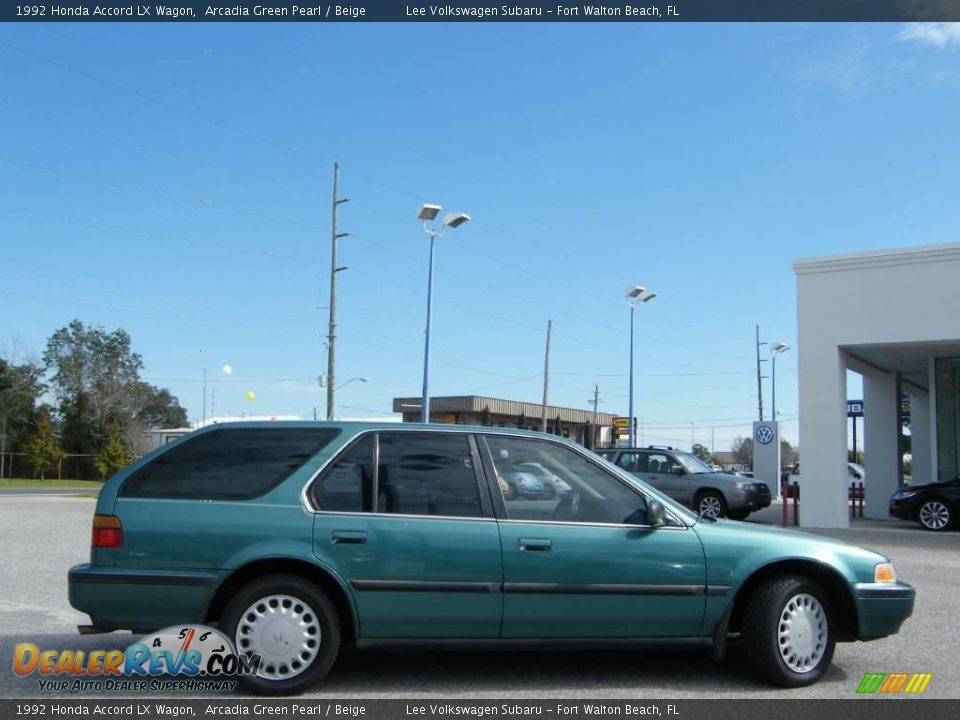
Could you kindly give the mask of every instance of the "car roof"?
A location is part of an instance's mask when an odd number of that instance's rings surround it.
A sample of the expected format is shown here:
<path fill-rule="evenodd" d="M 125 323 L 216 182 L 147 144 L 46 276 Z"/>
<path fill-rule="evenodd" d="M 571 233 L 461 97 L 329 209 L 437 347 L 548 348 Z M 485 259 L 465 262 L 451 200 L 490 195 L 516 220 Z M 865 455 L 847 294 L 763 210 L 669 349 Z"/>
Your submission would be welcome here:
<path fill-rule="evenodd" d="M 296 429 L 310 428 L 325 429 L 340 429 L 352 434 L 374 430 L 412 431 L 419 430 L 507 435 L 548 440 L 570 445 L 579 445 L 571 440 L 548 433 L 513 428 L 467 425 L 456 425 L 437 423 L 407 423 L 383 421 L 336 421 L 279 420 L 275 421 L 236 421 L 211 424 L 193 432 L 211 432 L 220 429 L 242 429 L 246 430 L 279 428 Z"/>

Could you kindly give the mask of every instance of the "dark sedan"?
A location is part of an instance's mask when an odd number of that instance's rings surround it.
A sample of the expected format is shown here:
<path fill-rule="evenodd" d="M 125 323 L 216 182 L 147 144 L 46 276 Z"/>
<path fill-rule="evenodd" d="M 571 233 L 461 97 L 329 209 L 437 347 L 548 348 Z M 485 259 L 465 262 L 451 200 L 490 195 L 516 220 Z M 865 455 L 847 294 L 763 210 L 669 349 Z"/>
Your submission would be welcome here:
<path fill-rule="evenodd" d="M 889 506 L 889 514 L 900 519 L 915 521 L 926 529 L 934 531 L 944 531 L 954 526 L 960 513 L 960 478 L 955 478 L 953 481 L 903 487 L 892 495 Z"/>

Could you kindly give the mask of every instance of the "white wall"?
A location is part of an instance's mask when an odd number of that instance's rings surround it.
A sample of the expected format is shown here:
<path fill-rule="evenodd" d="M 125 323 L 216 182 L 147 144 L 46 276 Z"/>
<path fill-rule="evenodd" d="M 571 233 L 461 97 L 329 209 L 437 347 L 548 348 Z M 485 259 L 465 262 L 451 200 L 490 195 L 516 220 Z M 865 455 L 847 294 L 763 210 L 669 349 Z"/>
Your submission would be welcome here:
<path fill-rule="evenodd" d="M 954 288 L 960 275 L 960 243 L 800 260 L 794 262 L 798 287 L 798 342 L 801 473 L 803 478 L 801 525 L 813 527 L 845 527 L 848 523 L 845 483 L 834 479 L 846 477 L 846 433 L 845 428 L 846 366 L 861 372 L 870 370 L 852 360 L 849 353 L 856 353 L 856 346 L 895 345 L 906 343 L 937 344 L 960 339 L 960 314 L 955 311 Z M 864 443 L 868 466 L 868 499 L 874 478 L 870 455 L 879 454 L 888 464 L 890 457 L 869 442 Z M 880 487 L 888 485 L 887 468 L 881 468 Z M 872 434 L 865 420 L 865 432 L 872 437 L 877 436 L 876 424 Z M 895 403 L 893 413 L 900 413 Z"/>

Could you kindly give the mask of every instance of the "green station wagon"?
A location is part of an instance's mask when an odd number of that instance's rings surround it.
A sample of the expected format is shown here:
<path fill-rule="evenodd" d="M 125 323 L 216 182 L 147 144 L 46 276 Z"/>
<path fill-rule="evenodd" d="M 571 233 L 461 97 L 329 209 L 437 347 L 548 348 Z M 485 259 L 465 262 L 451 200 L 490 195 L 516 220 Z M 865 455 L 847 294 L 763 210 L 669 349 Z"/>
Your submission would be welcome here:
<path fill-rule="evenodd" d="M 575 444 L 548 435 L 479 427 L 315 422 L 222 424 L 196 431 L 132 464 L 105 483 L 97 502 L 90 563 L 69 570 L 70 604 L 92 618 L 82 633 L 127 629 L 142 633 L 187 622 L 217 626 L 243 655 L 260 656 L 257 672 L 244 680 L 249 690 L 272 694 L 301 693 L 325 675 L 342 647 L 494 645 L 500 647 L 673 645 L 705 648 L 722 658 L 729 640 L 745 643 L 749 660 L 760 677 L 784 687 L 813 684 L 829 667 L 836 642 L 877 639 L 897 632 L 914 607 L 914 588 L 898 581 L 887 558 L 855 546 L 802 534 L 726 520 L 702 519 L 629 474 Z M 561 493 L 526 496 L 504 492 L 503 476 L 538 463 L 570 488 Z"/>

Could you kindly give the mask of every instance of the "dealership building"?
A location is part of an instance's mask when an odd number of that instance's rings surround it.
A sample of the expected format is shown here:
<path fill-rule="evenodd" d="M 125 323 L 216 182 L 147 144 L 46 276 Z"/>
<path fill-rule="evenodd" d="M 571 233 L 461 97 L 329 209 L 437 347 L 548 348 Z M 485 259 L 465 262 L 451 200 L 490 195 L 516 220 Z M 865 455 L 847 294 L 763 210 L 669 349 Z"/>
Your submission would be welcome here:
<path fill-rule="evenodd" d="M 960 317 L 954 295 L 960 272 L 960 243 L 819 257 L 794 261 L 798 302 L 798 367 L 802 498 L 800 524 L 809 527 L 848 527 L 847 473 L 847 371 L 858 373 L 863 377 L 863 442 L 866 468 L 865 517 L 886 519 L 889 496 L 904 482 L 901 395 L 909 395 L 912 484 L 950 480 L 958 475 L 960 461 Z"/>
<path fill-rule="evenodd" d="M 542 404 L 471 395 L 430 397 L 430 423 L 474 425 L 540 430 L 542 426 L 543 411 Z M 612 414 L 547 405 L 546 417 L 548 430 L 586 445 L 587 434 L 593 430 L 596 448 L 611 446 L 612 428 L 616 416 Z M 403 422 L 421 422 L 421 398 L 393 398 L 393 411 L 402 414 Z"/>

